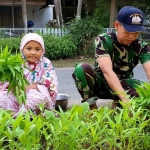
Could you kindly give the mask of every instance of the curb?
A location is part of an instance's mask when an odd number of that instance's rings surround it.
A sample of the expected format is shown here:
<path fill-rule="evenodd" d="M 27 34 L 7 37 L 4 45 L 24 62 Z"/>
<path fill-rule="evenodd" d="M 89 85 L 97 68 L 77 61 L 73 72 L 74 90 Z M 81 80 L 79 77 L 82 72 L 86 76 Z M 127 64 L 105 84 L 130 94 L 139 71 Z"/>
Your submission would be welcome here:
<path fill-rule="evenodd" d="M 98 108 L 101 107 L 107 106 L 110 107 L 113 100 L 109 99 L 98 99 L 96 105 L 97 103 Z M 82 104 L 81 101 L 78 100 L 74 101 L 69 100 L 71 101 L 69 101 L 68 99 L 68 104 L 67 109 L 69 109 L 74 105 L 81 105 Z"/>

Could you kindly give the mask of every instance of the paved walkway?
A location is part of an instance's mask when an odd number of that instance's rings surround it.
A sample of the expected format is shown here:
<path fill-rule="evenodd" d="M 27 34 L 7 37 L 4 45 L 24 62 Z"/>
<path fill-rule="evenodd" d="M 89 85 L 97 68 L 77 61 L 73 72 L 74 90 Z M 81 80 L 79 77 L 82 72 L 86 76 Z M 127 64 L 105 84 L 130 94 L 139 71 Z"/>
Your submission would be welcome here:
<path fill-rule="evenodd" d="M 97 106 L 100 107 L 107 106 L 111 107 L 112 100 L 106 99 L 101 99 L 97 100 Z M 68 107 L 66 108 L 70 109 L 73 105 L 78 104 L 76 105 L 81 105 L 81 101 L 75 101 L 77 102 L 71 101 L 69 99 L 68 103 Z"/>

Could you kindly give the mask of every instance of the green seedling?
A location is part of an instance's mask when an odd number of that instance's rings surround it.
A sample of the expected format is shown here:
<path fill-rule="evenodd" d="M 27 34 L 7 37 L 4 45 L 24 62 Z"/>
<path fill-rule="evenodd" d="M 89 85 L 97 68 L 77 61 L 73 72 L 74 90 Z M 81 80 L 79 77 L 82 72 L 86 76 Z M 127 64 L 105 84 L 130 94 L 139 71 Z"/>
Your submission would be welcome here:
<path fill-rule="evenodd" d="M 0 54 L 0 82 L 9 82 L 8 90 L 8 94 L 11 90 L 13 92 L 17 99 L 19 103 L 20 104 L 25 103 L 26 97 L 25 90 L 25 86 L 28 85 L 28 82 L 24 76 L 23 69 L 22 65 L 26 62 L 21 58 L 21 54 L 18 53 L 14 54 L 11 53 L 11 49 L 10 51 L 6 45 L 5 49 L 1 49 Z"/>

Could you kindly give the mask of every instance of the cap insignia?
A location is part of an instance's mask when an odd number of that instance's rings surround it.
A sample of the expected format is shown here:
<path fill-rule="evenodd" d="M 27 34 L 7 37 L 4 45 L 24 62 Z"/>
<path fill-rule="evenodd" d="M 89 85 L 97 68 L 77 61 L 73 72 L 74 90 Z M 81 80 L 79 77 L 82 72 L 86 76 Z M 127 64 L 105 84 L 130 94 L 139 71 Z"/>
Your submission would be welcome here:
<path fill-rule="evenodd" d="M 141 24 L 141 18 L 144 17 L 140 14 L 139 14 L 135 13 L 137 14 L 133 14 L 130 16 L 132 19 L 131 24 Z"/>

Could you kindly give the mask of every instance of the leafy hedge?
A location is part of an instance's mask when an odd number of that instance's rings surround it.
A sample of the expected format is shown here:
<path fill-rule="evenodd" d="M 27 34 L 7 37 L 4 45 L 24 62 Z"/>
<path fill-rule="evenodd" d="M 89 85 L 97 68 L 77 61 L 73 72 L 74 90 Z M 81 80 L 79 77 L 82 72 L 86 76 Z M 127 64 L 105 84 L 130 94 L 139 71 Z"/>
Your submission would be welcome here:
<path fill-rule="evenodd" d="M 10 50 L 11 48 L 12 52 L 20 51 L 19 50 L 20 42 L 21 38 L 19 37 L 17 38 L 0 38 L 0 43 L 1 49 L 4 49 L 6 46 L 6 44 L 9 48 Z"/>
<path fill-rule="evenodd" d="M 55 37 L 52 35 L 42 35 L 43 39 L 44 39 L 46 52 L 45 56 L 49 58 L 50 59 L 68 58 L 74 57 L 75 56 L 75 52 L 77 48 L 75 43 L 72 40 L 71 36 L 67 35 L 66 35 L 62 37 L 55 36 Z M 0 43 L 1 49 L 4 49 L 6 46 L 7 45 L 12 52 L 14 52 L 19 51 L 20 41 L 21 41 L 21 37 L 16 37 L 18 38 L 0 38 Z"/>
<path fill-rule="evenodd" d="M 76 56 L 82 55 L 87 56 L 87 55 L 92 56 L 94 56 L 94 38 L 98 35 L 103 31 L 103 27 L 98 23 L 97 22 L 93 17 L 94 16 L 86 16 L 85 18 L 81 19 L 75 19 L 69 22 L 66 26 L 69 30 L 69 34 L 71 35 L 74 42 L 77 46 Z"/>
<path fill-rule="evenodd" d="M 49 58 L 53 59 L 66 58 L 70 58 L 75 56 L 75 54 L 77 47 L 75 43 L 73 41 L 71 37 L 72 36 L 66 35 L 62 37 L 57 37 L 59 36 L 54 37 L 54 36 L 43 35 L 44 41 L 45 43 L 46 53 L 45 57 L 46 56 Z"/>

